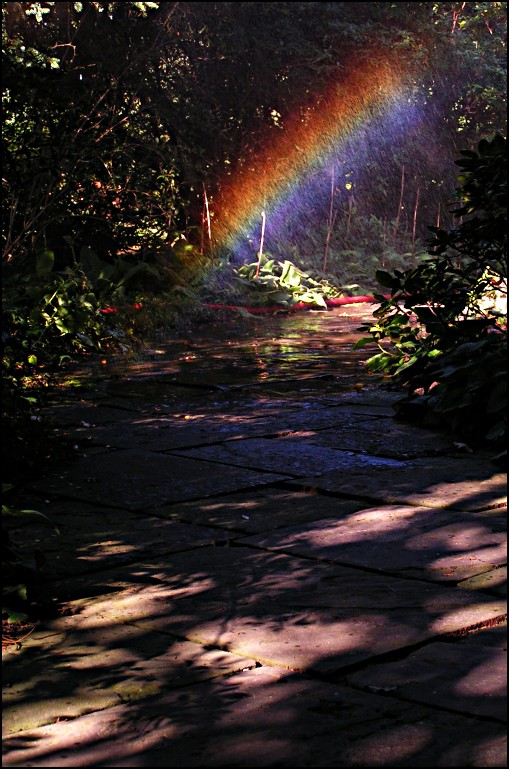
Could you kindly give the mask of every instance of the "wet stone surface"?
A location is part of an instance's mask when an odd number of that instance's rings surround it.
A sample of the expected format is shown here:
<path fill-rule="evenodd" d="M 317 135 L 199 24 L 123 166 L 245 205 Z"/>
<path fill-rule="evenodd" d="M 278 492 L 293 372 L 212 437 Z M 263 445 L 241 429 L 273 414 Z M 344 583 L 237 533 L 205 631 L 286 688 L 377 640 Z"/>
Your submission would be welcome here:
<path fill-rule="evenodd" d="M 368 415 L 354 417 L 341 413 L 320 411 L 316 409 L 308 410 L 302 408 L 297 411 L 278 414 L 258 416 L 259 410 L 253 411 L 251 415 L 233 413 L 210 416 L 184 413 L 176 416 L 158 414 L 133 416 L 129 419 L 122 415 L 121 420 L 117 419 L 114 425 L 95 425 L 82 421 L 76 426 L 68 429 L 68 433 L 85 449 L 90 446 L 107 444 L 116 448 L 130 448 L 134 445 L 141 450 L 162 452 L 184 447 L 205 445 L 233 439 L 239 439 L 260 436 L 276 436 L 294 431 L 296 426 L 301 430 L 308 428 L 318 429 L 335 425 L 336 429 L 346 432 L 352 430 L 354 424 L 360 421 L 374 419 Z"/>
<path fill-rule="evenodd" d="M 189 458 L 178 458 L 153 452 L 130 450 L 119 450 L 92 456 L 83 457 L 79 463 L 33 483 L 32 488 L 36 490 L 101 504 L 108 503 L 131 510 L 141 510 L 163 503 L 203 497 L 251 486 L 262 485 L 288 477 L 274 472 L 259 472 L 227 466 L 222 467 L 220 473 L 216 464 Z"/>
<path fill-rule="evenodd" d="M 260 470 L 271 470 L 293 476 L 305 476 L 309 473 L 317 476 L 331 471 L 339 477 L 355 469 L 364 474 L 370 471 L 373 466 L 383 466 L 402 470 L 406 467 L 403 462 L 387 458 L 364 455 L 338 449 L 324 448 L 300 442 L 297 438 L 292 440 L 285 435 L 284 440 L 259 439 L 241 440 L 217 446 L 178 451 L 178 455 L 243 467 L 254 467 Z"/>
<path fill-rule="evenodd" d="M 313 492 L 286 491 L 267 487 L 262 490 L 254 489 L 246 492 L 217 496 L 209 500 L 197 500 L 193 502 L 159 507 L 151 512 L 155 515 L 170 519 L 207 526 L 215 526 L 241 534 L 258 533 L 315 520 L 317 515 L 338 520 L 351 513 L 363 508 L 362 502 L 319 495 Z"/>
<path fill-rule="evenodd" d="M 293 483 L 298 487 L 312 486 L 322 491 L 382 501 L 387 504 L 396 503 L 450 508 L 465 511 L 481 511 L 505 506 L 507 498 L 507 475 L 498 470 L 489 460 L 469 456 L 468 458 L 447 457 L 406 460 L 403 469 L 381 462 L 374 462 L 367 474 L 363 469 L 352 467 L 347 475 L 341 475 L 335 472 L 325 472 Z M 455 478 L 462 478 L 460 483 L 454 482 Z"/>
<path fill-rule="evenodd" d="M 44 414 L 71 443 L 69 461 L 24 488 L 18 505 L 44 511 L 60 528 L 15 523 L 10 530 L 51 609 L 19 647 L 8 645 L 3 652 L 4 766 L 506 766 L 505 696 L 506 477 L 484 451 L 467 452 L 445 436 L 391 420 L 397 393 L 372 388 L 351 349 L 363 313 L 357 309 L 270 323 L 261 339 L 263 324 L 235 320 L 230 328 L 212 327 L 194 340 L 173 340 L 126 370 L 119 363 L 81 373 L 89 389 L 48 408 Z"/>
<path fill-rule="evenodd" d="M 450 437 L 430 430 L 423 430 L 417 446 L 413 445 L 413 429 L 409 425 L 401 424 L 390 418 L 373 418 L 369 421 L 363 422 L 359 416 L 355 422 L 355 430 L 349 429 L 339 425 L 330 429 L 320 430 L 315 426 L 308 430 L 304 429 L 294 434 L 304 443 L 312 445 L 333 448 L 339 446 L 344 450 L 355 451 L 381 457 L 391 457 L 399 459 L 405 459 L 423 456 L 431 456 L 455 451 L 454 444 Z"/>

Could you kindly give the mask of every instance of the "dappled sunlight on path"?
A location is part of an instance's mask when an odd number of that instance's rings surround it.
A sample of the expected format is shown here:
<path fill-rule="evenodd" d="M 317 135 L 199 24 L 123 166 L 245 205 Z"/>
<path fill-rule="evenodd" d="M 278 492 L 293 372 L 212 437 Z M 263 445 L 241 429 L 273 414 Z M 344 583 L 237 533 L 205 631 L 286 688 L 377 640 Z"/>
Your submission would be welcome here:
<path fill-rule="evenodd" d="M 446 435 L 405 426 L 401 433 L 391 420 L 393 393 L 333 390 L 334 382 L 308 390 L 310 379 L 301 377 L 290 394 L 242 387 L 211 391 L 152 389 L 153 374 L 138 379 L 135 391 L 114 388 L 120 379 L 51 412 L 57 425 L 78 447 L 72 461 L 28 486 L 24 502 L 47 513 L 60 529 L 60 538 L 48 527 L 30 528 L 47 558 L 39 589 L 60 610 L 40 623 L 20 650 L 4 654 L 4 766 L 496 766 L 505 765 L 505 478 L 481 450 L 464 456 Z"/>

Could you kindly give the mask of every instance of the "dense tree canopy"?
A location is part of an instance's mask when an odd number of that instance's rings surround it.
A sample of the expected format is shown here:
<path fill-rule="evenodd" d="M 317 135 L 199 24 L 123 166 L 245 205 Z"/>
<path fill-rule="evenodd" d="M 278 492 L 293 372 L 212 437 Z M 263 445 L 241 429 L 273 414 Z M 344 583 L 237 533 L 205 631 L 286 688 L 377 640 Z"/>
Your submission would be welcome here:
<path fill-rule="evenodd" d="M 3 3 L 4 204 L 3 245 L 7 259 L 24 257 L 50 247 L 64 263 L 86 248 L 107 257 L 136 248 L 140 259 L 151 245 L 172 242 L 180 231 L 203 250 L 203 208 L 206 201 L 212 217 L 223 184 L 268 149 L 297 113 L 301 120 L 321 109 L 321 97 L 330 82 L 340 82 L 371 57 L 388 57 L 399 67 L 420 117 L 403 133 L 349 167 L 337 174 L 338 228 L 351 211 L 352 195 L 341 194 L 346 186 L 355 192 L 355 212 L 360 223 L 370 217 L 390 221 L 401 214 L 408 231 L 419 187 L 418 234 L 441 215 L 446 216 L 455 186 L 453 161 L 461 148 L 475 146 L 480 139 L 506 128 L 506 3 L 325 3 L 167 3 Z"/>

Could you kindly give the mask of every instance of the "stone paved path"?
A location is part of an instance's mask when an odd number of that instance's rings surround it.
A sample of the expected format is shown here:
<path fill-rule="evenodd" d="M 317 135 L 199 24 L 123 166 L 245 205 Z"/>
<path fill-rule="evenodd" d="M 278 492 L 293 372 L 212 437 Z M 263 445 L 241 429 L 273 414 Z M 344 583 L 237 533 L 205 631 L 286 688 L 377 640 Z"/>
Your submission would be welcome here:
<path fill-rule="evenodd" d="M 386 766 L 500 767 L 506 765 L 506 477 L 483 452 L 468 452 L 444 436 L 392 420 L 391 395 L 383 392 L 274 394 L 245 390 L 190 392 L 168 386 L 163 397 L 140 398 L 140 390 L 112 382 L 107 391 L 54 406 L 49 412 L 75 446 L 72 462 L 31 485 L 29 504 L 47 513 L 61 530 L 30 527 L 46 557 L 44 587 L 67 607 L 62 616 L 41 623 L 18 651 L 3 653 L 3 766 L 197 767 Z"/>

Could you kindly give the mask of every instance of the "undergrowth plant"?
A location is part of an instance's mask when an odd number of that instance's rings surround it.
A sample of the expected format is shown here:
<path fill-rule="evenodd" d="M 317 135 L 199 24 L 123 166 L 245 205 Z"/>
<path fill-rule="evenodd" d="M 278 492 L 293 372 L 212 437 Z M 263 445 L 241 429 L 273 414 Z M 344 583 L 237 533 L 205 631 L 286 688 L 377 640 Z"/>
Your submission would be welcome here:
<path fill-rule="evenodd" d="M 381 305 L 374 313 L 375 321 L 360 327 L 370 335 L 356 343 L 357 349 L 376 340 L 380 351 L 366 361 L 368 370 L 382 373 L 407 389 L 407 395 L 395 408 L 402 418 L 418 419 L 422 424 L 446 427 L 468 441 L 503 447 L 506 438 L 507 340 L 507 144 L 505 138 L 497 134 L 493 139 L 480 141 L 477 152 L 464 150 L 457 164 L 461 169 L 458 194 L 461 204 L 454 214 L 462 219 L 458 228 L 448 231 L 430 227 L 435 236 L 430 242 L 428 257 L 413 269 L 376 272 L 377 281 L 391 296 L 375 295 Z"/>
<path fill-rule="evenodd" d="M 260 254 L 259 261 L 244 265 L 236 270 L 236 280 L 244 289 L 253 302 L 257 304 L 262 303 L 279 305 L 283 308 L 302 302 L 326 308 L 326 300 L 344 295 L 341 288 L 336 287 L 326 278 L 316 279 L 299 268 L 289 260 L 277 261 L 268 253 Z"/>
<path fill-rule="evenodd" d="M 425 248 L 418 239 L 414 241 L 408 236 L 401 235 L 397 240 L 388 236 L 388 232 L 393 230 L 395 225 L 393 221 L 383 221 L 374 215 L 364 216 L 354 213 L 351 220 L 339 217 L 330 232 L 329 239 L 323 226 L 309 228 L 298 244 L 278 239 L 271 250 L 279 260 L 289 259 L 317 280 L 324 278 L 336 286 L 358 285 L 360 293 L 368 293 L 377 288 L 375 270 L 379 268 L 389 271 L 397 269 L 403 270 L 414 267 L 421 261 L 426 252 Z M 327 259 L 324 265 L 324 242 L 327 238 Z"/>

